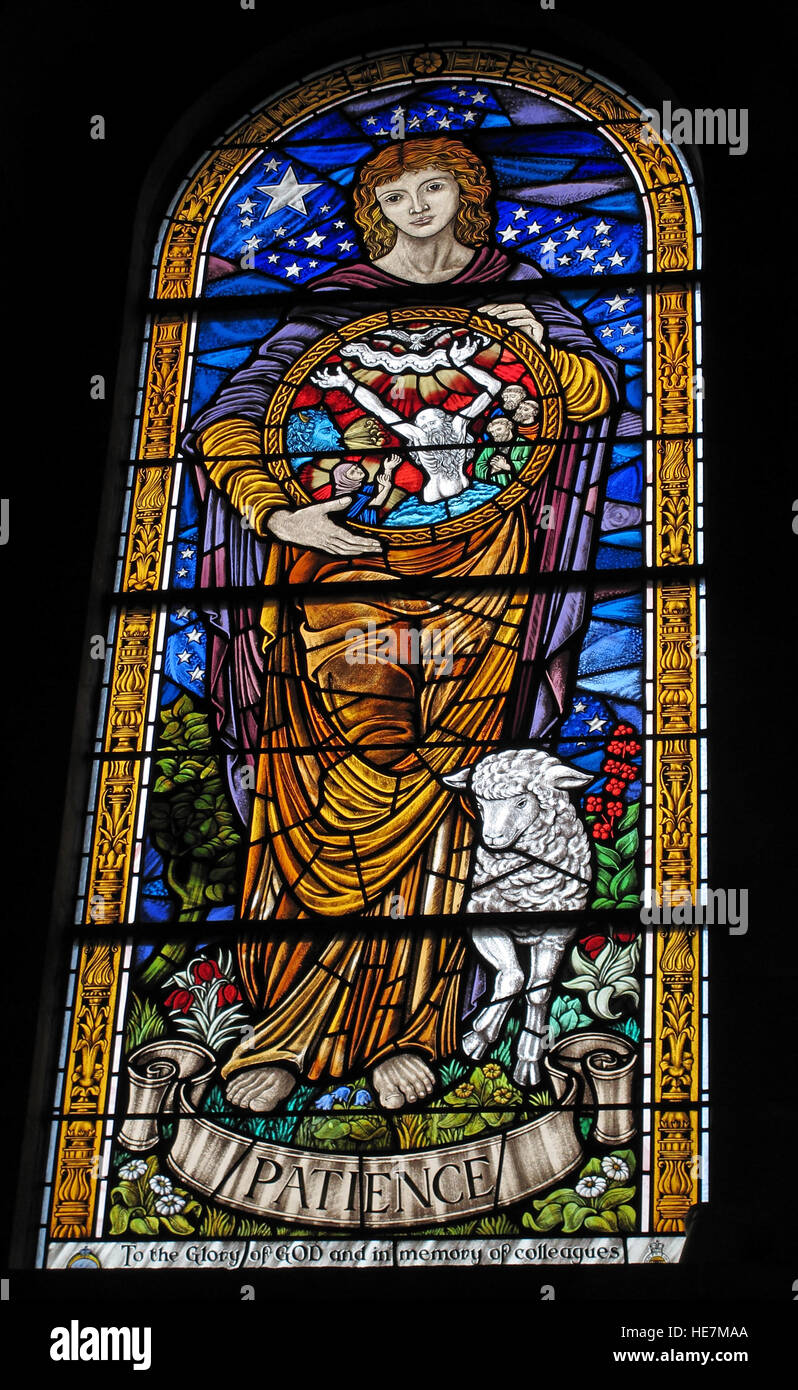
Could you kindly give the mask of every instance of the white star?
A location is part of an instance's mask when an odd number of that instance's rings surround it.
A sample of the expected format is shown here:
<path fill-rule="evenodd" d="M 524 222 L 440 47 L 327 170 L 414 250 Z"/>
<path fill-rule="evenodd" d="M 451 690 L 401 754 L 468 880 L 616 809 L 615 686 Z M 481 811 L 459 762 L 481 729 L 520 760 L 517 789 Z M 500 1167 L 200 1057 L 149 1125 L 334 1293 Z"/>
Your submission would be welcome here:
<path fill-rule="evenodd" d="M 597 263 L 592 266 L 592 271 L 595 275 L 595 273 L 604 273 L 605 267 L 602 263 Z"/>
<path fill-rule="evenodd" d="M 568 254 L 564 254 L 557 259 L 557 263 L 561 265 L 570 265 L 572 257 Z"/>
<path fill-rule="evenodd" d="M 205 676 L 204 668 L 197 666 L 190 674 L 190 678 L 192 682 L 198 682 Z"/>
<path fill-rule="evenodd" d="M 270 254 L 268 257 L 268 262 L 274 264 L 278 263 L 278 256 L 275 254 Z"/>
<path fill-rule="evenodd" d="M 304 196 L 322 185 L 318 182 L 310 183 L 298 183 L 293 168 L 289 165 L 279 183 L 259 186 L 257 191 L 263 192 L 270 200 L 269 205 L 263 214 L 264 218 L 272 215 L 283 208 L 289 208 L 304 216 L 308 215 L 304 200 Z"/>
<path fill-rule="evenodd" d="M 425 113 L 427 118 L 433 118 L 437 113 L 437 109 L 430 106 Z"/>
<path fill-rule="evenodd" d="M 466 89 L 458 89 L 457 94 L 460 97 L 464 97 L 468 94 L 467 93 Z"/>
<path fill-rule="evenodd" d="M 438 129 L 447 128 L 451 128 L 451 121 L 447 116 L 443 116 L 438 122 Z"/>
<path fill-rule="evenodd" d="M 241 227 L 250 227 L 253 223 L 253 218 L 246 216 L 240 219 L 240 223 Z"/>
<path fill-rule="evenodd" d="M 520 232 L 520 228 L 515 228 L 510 225 L 499 233 L 503 243 L 514 241 L 518 236 Z"/>
<path fill-rule="evenodd" d="M 628 336 L 634 333 L 635 330 L 633 325 L 628 321 L 623 327 L 621 331 L 623 336 Z"/>
<path fill-rule="evenodd" d="M 316 268 L 318 264 L 319 263 L 315 260 L 310 260 L 309 265 L 310 268 Z"/>
<path fill-rule="evenodd" d="M 600 236 L 606 234 L 610 229 L 611 225 L 601 220 L 599 224 L 595 224 L 594 229 L 595 233 Z"/>
<path fill-rule="evenodd" d="M 579 257 L 582 262 L 586 259 L 593 261 L 592 260 L 596 253 L 596 248 L 589 246 L 579 248 Z"/>
<path fill-rule="evenodd" d="M 181 558 L 185 559 L 189 559 L 193 558 L 195 552 L 194 547 L 186 546 L 180 551 Z"/>
<path fill-rule="evenodd" d="M 256 206 L 251 198 L 247 197 L 246 201 L 236 204 L 241 212 L 247 214 L 251 213 L 255 210 Z"/>
<path fill-rule="evenodd" d="M 296 239 L 290 239 L 287 244 L 289 248 L 294 248 L 297 244 Z"/>
<path fill-rule="evenodd" d="M 483 104 L 486 99 L 486 94 L 479 92 L 472 97 L 471 105 L 479 104 Z"/>
<path fill-rule="evenodd" d="M 421 120 L 418 115 L 414 115 L 409 122 L 408 125 L 410 129 L 418 128 L 421 124 Z"/>
<path fill-rule="evenodd" d="M 630 302 L 628 298 L 621 298 L 617 293 L 613 299 L 605 301 L 609 308 L 610 312 L 617 311 L 623 311 L 627 303 Z"/>
<path fill-rule="evenodd" d="M 613 332 L 613 328 L 610 326 L 605 326 L 601 331 L 601 336 L 604 338 L 610 337 Z"/>
<path fill-rule="evenodd" d="M 557 215 L 554 220 L 555 221 L 555 225 L 561 223 L 563 219 L 561 215 Z"/>
<path fill-rule="evenodd" d="M 347 239 L 343 242 L 339 244 L 339 248 L 343 251 L 347 251 L 352 249 L 353 243 Z"/>
<path fill-rule="evenodd" d="M 611 246 L 611 239 L 606 237 L 602 237 L 600 243 L 602 246 L 607 247 Z"/>
<path fill-rule="evenodd" d="M 366 121 L 366 124 L 370 126 L 376 125 L 376 117 L 372 116 L 369 116 Z"/>
<path fill-rule="evenodd" d="M 579 713 L 583 712 L 588 708 L 585 702 L 580 700 L 574 704 L 574 712 Z"/>
<path fill-rule="evenodd" d="M 189 571 L 185 567 L 181 567 L 177 572 L 177 577 L 188 577 Z"/>
<path fill-rule="evenodd" d="M 276 236 L 281 237 L 285 235 L 287 229 L 281 225 L 276 229 L 275 234 Z"/>
<path fill-rule="evenodd" d="M 514 220 L 524 220 L 528 215 L 528 210 L 518 205 L 514 210 L 513 213 Z"/>
<path fill-rule="evenodd" d="M 261 239 L 254 235 L 244 242 L 244 245 L 247 250 L 253 250 L 258 248 L 261 244 Z"/>
<path fill-rule="evenodd" d="M 550 236 L 541 246 L 540 250 L 544 253 L 552 252 L 562 243 L 555 240 Z"/>
<path fill-rule="evenodd" d="M 293 277 L 295 278 L 299 276 L 301 268 L 295 261 L 291 266 L 286 267 L 286 274 L 287 278 Z"/>
<path fill-rule="evenodd" d="M 321 208 L 322 213 L 323 212 L 329 212 L 330 210 L 330 205 L 328 204 L 324 204 Z"/>
<path fill-rule="evenodd" d="M 278 162 L 274 157 L 264 164 L 264 170 L 268 172 L 268 171 L 272 171 L 276 172 L 278 168 Z"/>
<path fill-rule="evenodd" d="M 618 345 L 617 348 L 617 352 L 619 355 L 624 353 L 625 349 L 623 345 Z"/>
<path fill-rule="evenodd" d="M 541 230 L 541 226 L 537 221 L 533 221 L 533 223 L 529 225 L 528 230 L 531 236 L 533 234 L 538 234 Z"/>
<path fill-rule="evenodd" d="M 602 729 L 607 722 L 607 720 L 594 716 L 591 720 L 585 721 L 589 732 L 593 733 L 598 732 Z"/>
<path fill-rule="evenodd" d="M 397 119 L 401 115 L 404 113 L 404 109 L 400 104 L 391 114 L 393 119 Z"/>
<path fill-rule="evenodd" d="M 463 119 L 465 123 L 473 123 L 475 119 L 475 113 L 469 111 L 464 113 Z"/>
<path fill-rule="evenodd" d="M 187 650 L 182 651 L 184 652 L 179 653 L 177 659 L 180 664 L 184 664 L 192 659 L 192 654 Z"/>
<path fill-rule="evenodd" d="M 383 127 L 381 127 L 375 132 L 377 136 L 387 136 L 389 132 Z"/>
<path fill-rule="evenodd" d="M 342 220 L 336 220 L 333 226 L 337 229 L 343 229 L 345 226 L 345 222 Z"/>
<path fill-rule="evenodd" d="M 195 626 L 191 629 L 186 631 L 185 636 L 187 640 L 197 643 L 201 642 L 203 635 L 202 631 Z"/>
<path fill-rule="evenodd" d="M 173 618 L 176 620 L 186 620 L 190 617 L 191 611 L 184 607 L 182 607 L 174 612 Z"/>
<path fill-rule="evenodd" d="M 566 231 L 565 236 L 566 241 L 577 239 L 581 234 L 581 229 L 577 229 L 576 227 L 572 227 Z"/>
<path fill-rule="evenodd" d="M 616 251 L 609 259 L 609 264 L 613 266 L 621 266 L 624 264 L 626 257 L 622 256 Z"/>

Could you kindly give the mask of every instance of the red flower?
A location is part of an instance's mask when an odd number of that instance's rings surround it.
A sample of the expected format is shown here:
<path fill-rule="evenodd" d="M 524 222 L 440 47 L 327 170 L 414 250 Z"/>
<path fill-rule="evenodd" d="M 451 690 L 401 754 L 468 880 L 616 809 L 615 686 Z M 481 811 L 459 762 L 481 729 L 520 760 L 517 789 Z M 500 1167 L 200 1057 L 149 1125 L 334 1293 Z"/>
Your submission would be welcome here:
<path fill-rule="evenodd" d="M 586 813 L 601 813 L 603 806 L 603 799 L 599 796 L 593 795 L 589 795 L 586 800 Z"/>
<path fill-rule="evenodd" d="M 241 999 L 240 993 L 236 986 L 229 982 L 227 982 L 219 988 L 217 999 L 217 1003 L 220 1008 L 226 1005 L 232 1004 Z"/>
<path fill-rule="evenodd" d="M 635 932 L 627 931 L 615 931 L 613 934 L 616 941 L 622 944 L 626 944 L 635 940 L 637 935 Z"/>
<path fill-rule="evenodd" d="M 194 1002 L 194 994 L 185 989 L 175 989 L 171 993 L 165 1000 L 166 1007 L 174 1011 L 180 1011 L 186 1015 Z"/>
<path fill-rule="evenodd" d="M 216 962 L 212 960 L 203 960 L 192 965 L 192 977 L 195 983 L 206 983 L 221 978 L 221 975 Z"/>
<path fill-rule="evenodd" d="M 595 960 L 598 955 L 605 946 L 607 941 L 606 937 L 597 934 L 593 934 L 579 939 L 579 945 L 581 949 L 591 960 Z"/>
<path fill-rule="evenodd" d="M 627 781 L 631 782 L 635 780 L 637 776 L 637 768 L 625 762 L 620 765 L 619 775 Z"/>
<path fill-rule="evenodd" d="M 592 828 L 593 839 L 605 841 L 610 837 L 610 827 L 605 823 L 595 823 Z"/>
<path fill-rule="evenodd" d="M 626 724 L 619 724 L 613 731 L 613 736 L 630 735 L 634 733 L 633 727 Z"/>
<path fill-rule="evenodd" d="M 606 782 L 605 789 L 607 794 L 613 797 L 617 797 L 622 795 L 625 789 L 626 783 L 615 778 L 612 778 Z"/>
<path fill-rule="evenodd" d="M 609 801 L 607 805 L 607 813 L 612 817 L 620 816 L 623 812 L 623 803 L 619 801 Z"/>

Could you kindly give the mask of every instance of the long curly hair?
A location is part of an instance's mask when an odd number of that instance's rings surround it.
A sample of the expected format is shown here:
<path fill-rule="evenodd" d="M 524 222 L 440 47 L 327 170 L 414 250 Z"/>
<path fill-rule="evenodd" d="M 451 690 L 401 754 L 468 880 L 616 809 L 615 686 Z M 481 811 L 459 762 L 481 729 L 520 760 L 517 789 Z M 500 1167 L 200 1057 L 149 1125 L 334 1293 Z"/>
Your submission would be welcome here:
<path fill-rule="evenodd" d="M 436 169 L 452 174 L 462 191 L 454 226 L 454 237 L 463 245 L 474 248 L 486 245 L 491 224 L 491 216 L 487 206 L 491 191 L 489 176 L 481 160 L 461 142 L 443 136 L 392 143 L 364 163 L 354 191 L 354 215 L 368 256 L 373 261 L 388 253 L 396 243 L 397 229 L 384 215 L 375 196 L 376 187 L 397 181 L 404 171 L 416 173 L 426 169 Z"/>

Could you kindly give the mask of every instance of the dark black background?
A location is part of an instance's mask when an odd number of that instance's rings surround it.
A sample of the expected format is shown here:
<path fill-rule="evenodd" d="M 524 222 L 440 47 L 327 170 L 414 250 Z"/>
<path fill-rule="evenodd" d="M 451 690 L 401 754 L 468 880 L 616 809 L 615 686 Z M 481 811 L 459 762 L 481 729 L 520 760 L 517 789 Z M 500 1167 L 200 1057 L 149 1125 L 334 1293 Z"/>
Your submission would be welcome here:
<path fill-rule="evenodd" d="M 3 843 L 5 1154 L 18 1167 L 36 1031 L 51 1028 L 50 1015 L 39 1016 L 39 989 L 54 964 L 45 951 L 65 804 L 71 826 L 84 802 L 78 767 L 69 785 L 70 747 L 79 691 L 79 733 L 93 723 L 97 665 L 89 661 L 86 633 L 105 630 L 88 611 L 104 475 L 125 448 L 144 305 L 142 267 L 173 189 L 204 148 L 253 102 L 314 70 L 368 51 L 408 43 L 465 39 L 528 46 L 584 62 L 652 104 L 749 109 L 749 151 L 741 157 L 711 146 L 699 150 L 705 224 L 705 338 L 711 885 L 749 889 L 750 930 L 744 938 L 715 933 L 712 955 L 712 1198 L 691 1239 L 689 1263 L 675 1270 L 614 1271 L 599 1284 L 580 1271 L 555 1272 L 562 1297 L 610 1301 L 612 1319 L 629 1300 L 664 1296 L 685 1303 L 721 1296 L 730 1322 L 740 1299 L 788 1319 L 798 1265 L 789 1233 L 795 1200 L 794 1105 L 788 1080 L 796 1009 L 794 842 L 793 576 L 798 539 L 791 531 L 793 430 L 789 399 L 796 367 L 790 288 L 796 234 L 787 198 L 796 134 L 787 110 L 796 85 L 791 19 L 770 0 L 738 13 L 721 3 L 656 5 L 560 0 L 551 12 L 535 4 L 331 6 L 258 0 L 256 11 L 242 11 L 237 0 L 56 4 L 50 1 L 6 13 L 6 240 L 2 297 L 6 356 L 2 413 L 3 495 L 10 498 L 10 538 L 0 555 L 4 602 L 4 807 L 10 818 Z M 463 1300 L 518 1298 L 522 1275 L 418 1276 L 435 1299 L 448 1291 Z M 16 1274 L 11 1281 L 21 1301 L 54 1300 L 65 1316 L 78 1277 Z M 159 1297 L 230 1297 L 223 1279 L 158 1274 Z M 412 1277 L 369 1280 L 353 1275 L 359 1299 L 418 1296 Z M 351 1298 L 349 1280 L 291 1275 L 291 1289 L 325 1299 Z M 112 1273 L 92 1286 L 103 1298 L 119 1299 L 123 1278 Z M 110 386 L 105 403 L 89 400 L 89 377 L 102 372 Z M 14 1170 L 3 1186 L 7 1236 L 16 1188 Z M 89 120 L 96 113 L 106 117 L 106 140 L 89 140 Z M 97 561 L 100 581 L 111 573 L 107 535 Z M 125 1278 L 125 1301 L 146 1292 Z M 524 1298 L 539 1298 L 537 1274 Z M 57 899 L 68 899 L 68 874 Z"/>

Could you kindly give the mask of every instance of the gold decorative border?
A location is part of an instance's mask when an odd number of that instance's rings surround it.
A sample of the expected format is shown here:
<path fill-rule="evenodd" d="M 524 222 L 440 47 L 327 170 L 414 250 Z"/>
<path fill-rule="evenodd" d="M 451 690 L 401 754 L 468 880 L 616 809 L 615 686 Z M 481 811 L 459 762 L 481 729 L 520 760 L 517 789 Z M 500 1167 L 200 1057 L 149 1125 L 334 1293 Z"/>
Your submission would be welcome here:
<path fill-rule="evenodd" d="M 570 64 L 534 54 L 443 46 L 438 50 L 388 53 L 357 61 L 298 85 L 243 121 L 228 142 L 212 150 L 181 196 L 164 238 L 156 284 L 164 308 L 155 314 L 148 352 L 139 459 L 125 561 L 125 587 L 131 592 L 155 592 L 160 584 L 172 474 L 165 461 L 175 454 L 187 355 L 188 316 L 165 307 L 196 294 L 201 239 L 211 216 L 253 151 L 299 121 L 363 91 L 415 77 L 498 78 L 562 102 L 599 123 L 633 162 L 651 209 L 655 272 L 691 271 L 695 263 L 695 231 L 690 195 L 678 157 L 654 131 L 642 137 L 641 111 L 625 96 Z M 699 968 L 694 933 L 676 929 L 657 940 L 652 1149 L 652 1223 L 660 1231 L 679 1231 L 696 1192 L 697 1115 L 692 1106 L 698 1098 Z M 59 1127 L 50 1233 L 56 1239 L 89 1237 L 96 1207 L 96 1168 L 110 1074 L 110 1051 L 121 967 L 119 947 L 90 943 L 81 949 L 69 1047 L 63 1118 Z M 697 630 L 695 586 L 673 582 L 657 595 L 655 648 L 657 658 L 655 856 L 657 887 L 667 877 L 695 893 L 698 872 L 697 701 L 693 647 Z M 129 755 L 142 749 L 155 629 L 154 613 L 134 608 L 122 610 L 117 633 L 104 750 L 113 756 L 103 764 L 97 798 L 87 919 L 106 924 L 122 923 L 127 892 L 142 763 Z M 678 435 L 693 428 L 694 316 L 691 290 L 663 285 L 655 293 L 655 419 L 659 439 L 655 459 L 655 562 L 663 566 L 691 564 L 695 557 L 695 460 L 692 441 Z"/>

